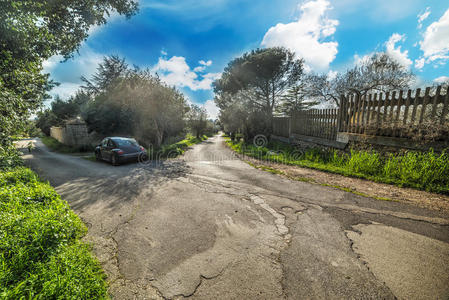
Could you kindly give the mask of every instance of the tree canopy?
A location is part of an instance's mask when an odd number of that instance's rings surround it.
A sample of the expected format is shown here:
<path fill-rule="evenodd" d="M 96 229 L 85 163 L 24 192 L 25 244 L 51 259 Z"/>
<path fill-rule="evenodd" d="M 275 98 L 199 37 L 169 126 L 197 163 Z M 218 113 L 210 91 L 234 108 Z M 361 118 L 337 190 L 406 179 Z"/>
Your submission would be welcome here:
<path fill-rule="evenodd" d="M 247 91 L 248 99 L 255 108 L 265 111 L 270 117 L 286 90 L 298 84 L 303 73 L 303 60 L 295 59 L 294 53 L 285 48 L 267 48 L 265 49 L 259 49 L 246 53 L 242 56 L 231 61 L 225 69 L 221 77 L 214 84 L 214 88 L 215 94 L 219 96 L 216 98 L 217 106 L 221 108 L 227 105 L 224 101 L 228 98 L 222 96 L 226 94 L 234 95 L 239 92 Z"/>
<path fill-rule="evenodd" d="M 415 76 L 408 69 L 384 53 L 376 53 L 366 59 L 362 60 L 352 68 L 343 73 L 339 73 L 333 78 L 329 79 L 326 74 L 320 75 L 313 74 L 309 75 L 305 78 L 305 86 L 307 97 L 316 98 L 323 102 L 331 101 L 338 105 L 340 96 L 347 93 L 357 94 L 363 96 L 369 93 L 378 92 L 384 92 L 401 89 L 408 89 Z"/>
<path fill-rule="evenodd" d="M 61 55 L 65 58 L 69 58 L 80 46 L 81 42 L 87 38 L 89 29 L 93 26 L 104 24 L 112 11 L 130 17 L 137 11 L 137 1 L 131 0 L 62 0 L 58 1 L 46 0 L 39 1 L 29 0 L 14 1 L 10 0 L 0 0 L 0 125 L 0 145 L 4 146 L 10 143 L 9 136 L 25 124 L 30 113 L 40 107 L 44 99 L 48 98 L 47 92 L 56 84 L 50 81 L 47 74 L 42 74 L 42 62 L 54 55 Z"/>
<path fill-rule="evenodd" d="M 248 139 L 257 134 L 270 134 L 272 115 L 282 102 L 287 91 L 299 85 L 303 72 L 303 59 L 295 59 L 295 54 L 286 48 L 265 48 L 251 51 L 231 61 L 225 69 L 220 78 L 214 82 L 215 102 L 220 109 L 220 121 L 226 131 L 234 133 L 239 130 L 243 133 L 245 138 Z"/>

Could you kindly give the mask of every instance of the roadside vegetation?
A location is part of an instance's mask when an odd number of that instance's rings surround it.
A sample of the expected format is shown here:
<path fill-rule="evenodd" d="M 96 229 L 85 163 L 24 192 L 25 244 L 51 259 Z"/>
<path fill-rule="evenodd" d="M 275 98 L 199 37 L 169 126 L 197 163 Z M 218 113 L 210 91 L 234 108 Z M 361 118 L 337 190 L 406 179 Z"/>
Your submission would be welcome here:
<path fill-rule="evenodd" d="M 85 226 L 49 184 L 41 181 L 35 173 L 23 166 L 10 167 L 0 171 L 0 299 L 55 299 L 59 298 L 74 299 L 98 299 L 107 298 L 107 287 L 104 275 L 97 260 L 92 256 L 90 246 L 80 240 L 87 230 Z"/>
<path fill-rule="evenodd" d="M 179 90 L 164 83 L 148 69 L 131 68 L 125 60 L 115 56 L 106 56 L 98 66 L 97 71 L 90 79 L 82 78 L 85 84 L 74 96 L 64 100 L 58 98 L 51 103 L 51 107 L 38 113 L 36 125 L 48 136 L 52 126 L 64 126 L 66 121 L 80 117 L 85 121 L 89 132 L 93 132 L 95 137 L 116 136 L 129 136 L 134 138 L 142 145 L 148 148 L 152 147 L 159 148 L 174 138 L 191 133 L 198 138 L 207 133 L 216 130 L 216 124 L 209 119 L 204 108 L 188 103 L 184 95 Z"/>
<path fill-rule="evenodd" d="M 2 1 L 0 14 L 0 113 L 0 299 L 99 299 L 108 298 L 105 277 L 98 263 L 91 253 L 88 245 L 80 240 L 86 232 L 86 227 L 49 184 L 42 181 L 30 170 L 21 166 L 22 162 L 18 151 L 14 148 L 13 141 L 19 138 L 39 135 L 34 123 L 28 120 L 41 109 L 45 100 L 50 98 L 47 92 L 56 85 L 43 70 L 43 62 L 57 55 L 66 59 L 70 58 L 88 36 L 90 27 L 105 24 L 109 15 L 113 13 L 130 17 L 137 12 L 137 2 L 132 0 L 96 1 L 50 1 L 12 0 Z"/>
<path fill-rule="evenodd" d="M 80 147 L 72 147 L 61 143 L 55 139 L 51 137 L 47 136 L 41 136 L 41 140 L 43 144 L 51 150 L 56 152 L 63 153 L 75 153 L 82 152 L 93 151 L 93 147 L 84 146 Z"/>
<path fill-rule="evenodd" d="M 214 133 L 210 133 L 207 135 L 203 135 L 199 137 L 194 136 L 190 134 L 187 135 L 185 139 L 175 143 L 163 145 L 162 147 L 155 149 L 150 150 L 149 155 L 150 159 L 157 159 L 174 158 L 178 156 L 183 154 L 188 148 L 192 146 L 208 139 Z"/>
<path fill-rule="evenodd" d="M 361 178 L 383 183 L 393 184 L 402 187 L 409 187 L 449 195 L 449 156 L 448 152 L 437 153 L 433 151 L 423 152 L 407 151 L 400 155 L 384 154 L 374 151 L 352 150 L 348 153 L 336 150 L 310 149 L 301 151 L 294 147 L 280 142 L 269 142 L 266 147 L 259 147 L 240 141 L 233 141 L 228 137 L 227 144 L 237 153 L 262 160 L 287 164 L 301 167 L 305 167 L 352 177 Z"/>

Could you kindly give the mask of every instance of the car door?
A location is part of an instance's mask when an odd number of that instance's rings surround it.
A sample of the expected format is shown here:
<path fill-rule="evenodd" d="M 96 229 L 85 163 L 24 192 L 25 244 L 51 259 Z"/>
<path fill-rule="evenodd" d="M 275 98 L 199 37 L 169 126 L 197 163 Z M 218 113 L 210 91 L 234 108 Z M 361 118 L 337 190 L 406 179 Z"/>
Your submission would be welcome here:
<path fill-rule="evenodd" d="M 106 148 L 105 152 L 107 156 L 107 160 L 111 161 L 112 155 L 112 150 L 116 148 L 115 143 L 111 140 L 113 139 L 108 139 Z"/>
<path fill-rule="evenodd" d="M 104 138 L 100 145 L 100 154 L 102 159 L 107 160 L 109 159 L 108 154 L 108 149 L 107 151 L 108 145 L 107 147 L 109 139 L 108 138 Z"/>

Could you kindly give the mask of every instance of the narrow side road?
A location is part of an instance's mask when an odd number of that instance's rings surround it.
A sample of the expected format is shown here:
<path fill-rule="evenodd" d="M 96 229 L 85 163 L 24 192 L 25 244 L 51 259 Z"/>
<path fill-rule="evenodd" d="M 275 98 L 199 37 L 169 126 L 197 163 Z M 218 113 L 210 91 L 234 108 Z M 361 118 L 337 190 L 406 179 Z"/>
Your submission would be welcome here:
<path fill-rule="evenodd" d="M 394 202 L 380 201 L 325 187 L 291 180 L 255 169 L 238 159 L 225 145 L 222 137 L 217 136 L 191 148 L 182 158 L 163 162 L 151 162 L 147 165 L 131 164 L 115 167 L 102 163 L 88 161 L 83 158 L 51 152 L 37 140 L 35 151 L 23 156 L 30 166 L 51 183 L 89 227 L 88 239 L 94 246 L 95 252 L 109 277 L 111 295 L 117 299 L 180 299 L 188 297 L 199 299 L 248 299 L 393 298 L 422 299 L 448 298 L 449 291 L 449 215 Z"/>

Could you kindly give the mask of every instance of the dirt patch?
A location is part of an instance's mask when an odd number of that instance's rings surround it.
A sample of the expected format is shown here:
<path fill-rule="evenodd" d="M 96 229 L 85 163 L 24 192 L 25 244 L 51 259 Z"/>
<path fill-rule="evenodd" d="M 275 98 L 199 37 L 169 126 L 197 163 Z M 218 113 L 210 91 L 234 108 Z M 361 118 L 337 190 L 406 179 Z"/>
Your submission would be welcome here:
<path fill-rule="evenodd" d="M 347 190 L 367 196 L 379 199 L 397 201 L 415 205 L 420 207 L 449 213 L 449 196 L 432 193 L 409 188 L 404 188 L 357 178 L 346 177 L 341 175 L 329 173 L 321 171 L 294 166 L 281 164 L 272 162 L 261 161 L 253 158 L 245 157 L 247 161 L 256 167 L 293 179 L 310 182 L 317 184 L 333 186 L 338 188 Z"/>

